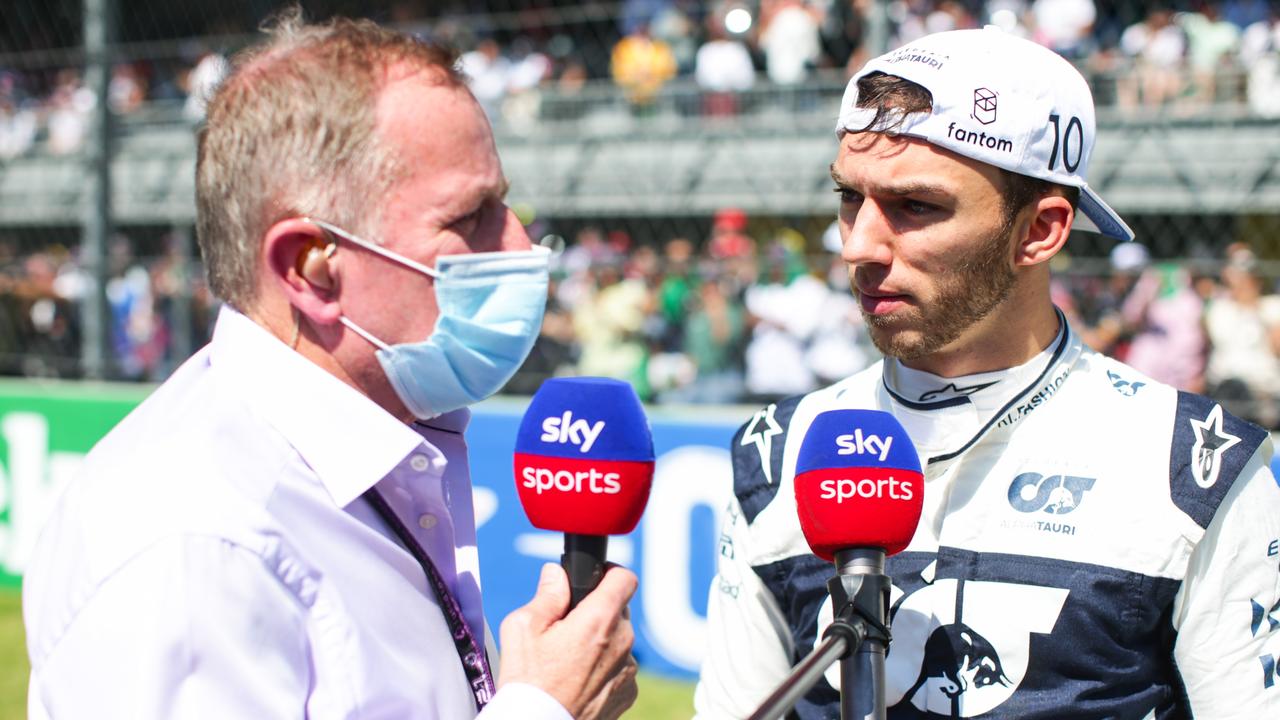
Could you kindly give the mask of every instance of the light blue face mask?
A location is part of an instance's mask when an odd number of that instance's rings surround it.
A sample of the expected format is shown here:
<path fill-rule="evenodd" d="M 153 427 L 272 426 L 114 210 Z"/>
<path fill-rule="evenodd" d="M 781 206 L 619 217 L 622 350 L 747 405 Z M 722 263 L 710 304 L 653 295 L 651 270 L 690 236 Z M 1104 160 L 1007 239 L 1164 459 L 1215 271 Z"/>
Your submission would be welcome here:
<path fill-rule="evenodd" d="M 536 246 L 530 251 L 509 251 L 439 256 L 433 269 L 349 233 L 324 221 L 307 219 L 318 226 L 373 253 L 433 278 L 439 314 L 433 332 L 422 342 L 388 345 L 343 315 L 339 321 L 378 348 L 376 355 L 399 399 L 416 418 L 429 419 L 490 397 L 507 383 L 526 358 L 539 334 L 547 297 L 550 250 Z"/>

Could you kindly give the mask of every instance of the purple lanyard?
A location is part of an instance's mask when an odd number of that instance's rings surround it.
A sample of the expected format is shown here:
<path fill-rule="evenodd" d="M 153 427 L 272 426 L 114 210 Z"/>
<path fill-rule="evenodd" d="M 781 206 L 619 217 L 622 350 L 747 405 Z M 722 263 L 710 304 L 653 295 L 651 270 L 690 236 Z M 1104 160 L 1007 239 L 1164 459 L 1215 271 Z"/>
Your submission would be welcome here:
<path fill-rule="evenodd" d="M 485 650 L 476 640 L 464 617 L 459 605 L 428 555 L 375 488 L 370 488 L 363 496 L 399 538 L 403 544 L 421 565 L 441 607 L 479 710 L 491 700 L 495 692 L 495 686 Z"/>

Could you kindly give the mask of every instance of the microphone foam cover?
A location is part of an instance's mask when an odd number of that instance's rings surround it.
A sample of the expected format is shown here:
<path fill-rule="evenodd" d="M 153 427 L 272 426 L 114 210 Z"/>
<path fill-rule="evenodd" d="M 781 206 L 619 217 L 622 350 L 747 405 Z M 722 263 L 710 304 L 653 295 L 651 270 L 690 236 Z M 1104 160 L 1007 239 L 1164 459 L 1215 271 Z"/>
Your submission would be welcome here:
<path fill-rule="evenodd" d="M 547 379 L 535 394 L 520 423 L 514 458 L 514 469 L 518 495 L 532 525 L 540 529 L 579 534 L 600 535 L 626 534 L 635 528 L 647 504 L 654 468 L 654 454 L 651 430 L 638 397 L 628 383 L 606 378 L 573 377 Z"/>
<path fill-rule="evenodd" d="M 891 556 L 909 545 L 920 519 L 925 484 L 917 451 L 901 424 L 890 413 L 874 410 L 836 410 L 819 413 L 804 436 L 798 456 L 794 486 L 801 529 L 814 554 L 831 561 L 836 551 L 851 548 L 880 548 Z"/>

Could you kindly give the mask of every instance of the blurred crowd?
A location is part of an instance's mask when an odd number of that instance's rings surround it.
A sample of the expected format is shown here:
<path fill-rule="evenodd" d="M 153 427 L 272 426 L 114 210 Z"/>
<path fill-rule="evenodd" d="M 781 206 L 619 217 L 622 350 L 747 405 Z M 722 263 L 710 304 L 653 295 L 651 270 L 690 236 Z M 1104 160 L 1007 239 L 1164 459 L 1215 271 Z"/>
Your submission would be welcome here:
<path fill-rule="evenodd" d="M 1212 103 L 1247 103 L 1256 114 L 1280 116 L 1280 10 L 1265 0 L 1198 0 L 1096 3 L 1092 0 L 896 0 L 888 4 L 888 46 L 896 47 L 928 33 L 993 24 L 1048 46 L 1076 63 L 1093 82 L 1098 102 L 1129 108 L 1193 108 Z M 744 92 L 760 87 L 779 92 L 804 86 L 825 70 L 825 79 L 848 77 L 868 59 L 871 0 L 770 0 L 705 3 L 676 0 L 626 0 L 608 58 L 607 75 L 641 114 L 673 83 L 685 79 L 699 90 L 703 115 L 736 114 Z M 538 89 L 554 86 L 559 96 L 578 94 L 588 78 L 603 77 L 606 69 L 589 65 L 569 38 L 558 34 L 542 45 L 523 35 L 505 47 L 493 38 L 481 38 L 461 63 L 491 113 L 519 126 L 536 109 Z"/>
<path fill-rule="evenodd" d="M 515 25 L 495 26 L 484 16 L 463 12 L 425 19 L 423 7 L 407 1 L 394 4 L 384 21 L 462 49 L 460 65 L 491 117 L 514 129 L 567 112 L 583 112 L 572 104 L 600 99 L 581 95 L 591 82 L 611 83 L 640 115 L 674 82 L 683 82 L 698 92 L 696 112 L 712 116 L 738 113 L 743 92 L 764 88 L 781 93 L 810 84 L 818 73 L 837 83 L 866 62 L 872 0 L 718 0 L 626 0 L 617 7 L 615 19 L 602 25 L 554 20 L 564 7 L 525 13 Z M 1130 108 L 1195 108 L 1210 103 L 1247 103 L 1253 113 L 1280 117 L 1280 11 L 1268 0 L 1167 0 L 1096 3 L 1092 0 L 894 0 L 887 4 L 887 44 L 898 46 L 930 32 L 995 24 L 1044 44 L 1077 63 L 1093 81 L 1098 102 Z M 82 144 L 96 96 L 84 84 L 79 69 L 33 71 L 0 65 L 0 162 L 41 146 L 53 155 L 75 152 Z M 203 115 L 204 98 L 226 71 L 226 57 L 196 40 L 183 42 L 176 57 L 115 63 L 107 92 L 111 109 L 121 116 L 137 113 L 154 100 L 181 106 L 184 117 L 197 122 Z"/>
<path fill-rule="evenodd" d="M 118 235 L 107 248 L 105 297 L 107 301 L 109 357 L 105 375 L 109 379 L 137 381 L 161 381 L 194 350 L 208 341 L 217 302 L 208 292 L 201 269 L 183 261 L 175 237 L 166 238 L 162 254 L 148 258 L 137 258 L 129 239 Z M 12 242 L 0 240 L 0 375 L 61 378 L 83 378 L 82 352 L 84 300 L 95 287 L 94 277 L 78 249 L 55 244 L 33 252 L 19 253 Z"/>
<path fill-rule="evenodd" d="M 1117 245 L 1110 254 L 1110 274 L 1092 278 L 1072 277 L 1055 287 L 1055 301 L 1090 346 L 1125 362 L 1154 379 L 1187 391 L 1208 394 L 1223 403 L 1231 412 L 1273 429 L 1280 427 L 1280 299 L 1273 279 L 1268 279 L 1255 252 L 1242 242 L 1229 245 L 1223 258 L 1176 262 L 1153 262 L 1144 244 L 1133 243 Z"/>
<path fill-rule="evenodd" d="M 70 155 L 81 150 L 89 131 L 90 117 L 97 103 L 97 94 L 86 86 L 81 70 L 66 68 L 46 73 L 22 72 L 0 66 L 0 163 L 38 148 L 51 155 Z M 114 65 L 108 83 L 107 100 L 113 113 L 119 116 L 129 116 L 143 112 L 150 102 L 161 102 L 180 107 L 183 117 L 194 122 L 203 118 L 206 100 L 228 69 L 226 59 L 220 54 L 192 44 L 179 60 L 172 62 L 137 61 Z"/>
<path fill-rule="evenodd" d="M 777 228 L 760 244 L 748 232 L 748 217 L 739 209 L 724 209 L 715 215 L 709 237 L 697 243 L 683 236 L 670 239 L 660 247 L 633 245 L 626 233 L 585 226 L 557 261 L 543 332 L 512 391 L 531 392 L 547 377 L 568 374 L 601 375 L 628 380 L 642 398 L 656 402 L 725 403 L 772 398 L 806 392 L 863 368 L 876 356 L 863 329 L 844 265 L 836 253 L 806 254 L 806 238 L 793 228 Z"/>
<path fill-rule="evenodd" d="M 724 209 L 715 215 L 708 237 L 673 237 L 660 244 L 637 243 L 623 230 L 583 225 L 556 258 L 544 324 L 532 354 L 505 391 L 529 395 L 548 377 L 580 374 L 628 380 L 644 400 L 657 403 L 753 403 L 806 392 L 856 372 L 880 357 L 867 336 L 839 254 L 839 236 L 833 225 L 818 240 L 786 227 L 751 222 L 742 210 Z M 1150 377 L 1188 391 L 1209 393 L 1236 413 L 1271 428 L 1280 428 L 1280 300 L 1273 278 L 1249 247 L 1233 243 L 1220 256 L 1180 262 L 1154 261 L 1143 244 L 1131 243 L 1115 246 L 1105 272 L 1059 272 L 1055 279 L 1054 300 L 1091 347 L 1127 362 Z M 158 257 L 137 258 L 122 236 L 109 245 L 107 297 L 110 312 L 111 378 L 159 381 L 207 338 L 217 307 L 197 268 L 186 268 L 169 237 Z M 0 244 L 0 374 L 79 378 L 82 300 L 93 284 L 77 252 L 55 247 L 19 256 L 9 244 Z"/>

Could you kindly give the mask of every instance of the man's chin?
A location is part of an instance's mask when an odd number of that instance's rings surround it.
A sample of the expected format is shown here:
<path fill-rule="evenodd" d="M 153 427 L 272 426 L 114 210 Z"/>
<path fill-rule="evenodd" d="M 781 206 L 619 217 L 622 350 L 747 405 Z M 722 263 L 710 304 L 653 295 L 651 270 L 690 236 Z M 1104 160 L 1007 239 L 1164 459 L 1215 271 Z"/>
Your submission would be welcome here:
<path fill-rule="evenodd" d="M 903 327 L 904 323 L 885 322 L 886 318 L 880 318 L 878 322 L 873 323 L 868 321 L 867 325 L 869 334 L 873 344 L 883 355 L 903 360 L 913 360 L 927 355 L 933 351 L 923 333 L 913 328 Z"/>

